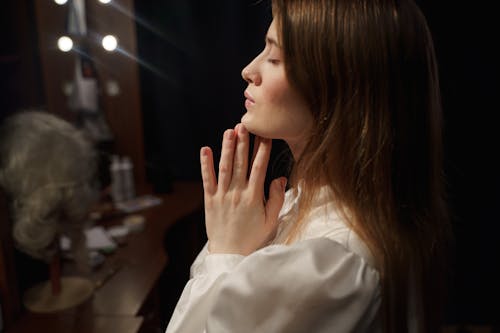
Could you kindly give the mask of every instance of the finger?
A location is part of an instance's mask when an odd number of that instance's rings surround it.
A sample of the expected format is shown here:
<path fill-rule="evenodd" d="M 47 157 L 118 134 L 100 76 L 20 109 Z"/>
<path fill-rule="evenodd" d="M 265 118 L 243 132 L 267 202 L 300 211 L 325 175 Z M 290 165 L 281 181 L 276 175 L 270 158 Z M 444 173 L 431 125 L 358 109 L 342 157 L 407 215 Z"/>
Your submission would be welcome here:
<path fill-rule="evenodd" d="M 212 195 L 216 192 L 217 188 L 217 182 L 216 182 L 214 166 L 213 161 L 213 155 L 212 150 L 208 147 L 202 147 L 200 150 L 200 158 L 201 172 L 204 190 L 205 194 Z"/>
<path fill-rule="evenodd" d="M 286 177 L 279 177 L 281 178 L 275 179 L 271 182 L 269 194 L 269 198 L 266 204 L 266 228 L 269 228 L 268 231 L 271 232 L 278 227 L 278 218 L 284 201 L 286 184 Z"/>
<path fill-rule="evenodd" d="M 263 190 L 266 173 L 270 155 L 271 149 L 272 139 L 267 139 L 261 138 L 252 166 L 249 178 L 249 185 L 255 189 Z"/>
<path fill-rule="evenodd" d="M 259 136 L 255 136 L 254 141 L 253 147 L 252 156 L 250 164 L 250 167 L 249 169 L 250 171 L 253 165 L 253 162 L 255 158 L 261 139 Z"/>
<path fill-rule="evenodd" d="M 245 185 L 247 181 L 248 162 L 249 140 L 249 135 L 247 130 L 242 124 L 238 124 L 236 128 L 236 147 L 234 159 L 233 164 L 233 174 L 232 178 L 231 185 L 232 186 L 240 187 Z"/>
<path fill-rule="evenodd" d="M 232 176 L 233 159 L 234 153 L 235 140 L 234 129 L 229 129 L 224 132 L 223 139 L 222 147 L 221 156 L 219 163 L 218 184 L 218 189 L 227 190 L 231 180 Z"/>

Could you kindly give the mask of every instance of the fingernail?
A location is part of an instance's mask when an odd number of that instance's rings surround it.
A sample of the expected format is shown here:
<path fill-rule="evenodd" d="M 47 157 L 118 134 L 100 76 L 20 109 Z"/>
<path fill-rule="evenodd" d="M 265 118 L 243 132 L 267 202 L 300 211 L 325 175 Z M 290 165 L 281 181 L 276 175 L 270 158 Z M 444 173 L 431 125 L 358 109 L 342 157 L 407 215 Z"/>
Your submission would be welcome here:
<path fill-rule="evenodd" d="M 229 140 L 233 138 L 233 133 L 235 132 L 231 129 L 230 129 L 228 130 L 227 130 L 225 134 L 225 138 Z"/>

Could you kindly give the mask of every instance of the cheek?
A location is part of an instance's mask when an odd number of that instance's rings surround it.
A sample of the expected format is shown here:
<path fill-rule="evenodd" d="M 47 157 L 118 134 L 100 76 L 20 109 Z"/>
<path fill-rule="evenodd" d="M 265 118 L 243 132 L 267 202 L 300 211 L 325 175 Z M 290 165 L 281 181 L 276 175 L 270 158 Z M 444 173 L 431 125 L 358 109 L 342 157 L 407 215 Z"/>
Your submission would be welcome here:
<path fill-rule="evenodd" d="M 267 123 L 270 128 L 273 128 L 278 138 L 287 140 L 288 139 L 295 139 L 302 136 L 310 127 L 313 122 L 311 112 L 306 106 L 304 102 L 300 97 L 288 90 L 277 90 L 272 92 L 273 106 L 272 115 L 267 118 Z"/>
<path fill-rule="evenodd" d="M 267 99 L 269 103 L 276 107 L 285 106 L 287 102 L 289 93 L 287 84 L 284 83 L 283 80 L 277 80 L 273 82 L 270 82 L 266 90 Z"/>
<path fill-rule="evenodd" d="M 270 87 L 267 91 L 268 103 L 279 117 L 283 116 L 287 118 L 287 120 L 293 123 L 305 121 L 310 114 L 305 102 L 301 96 L 289 87 L 287 83 L 280 82 Z"/>

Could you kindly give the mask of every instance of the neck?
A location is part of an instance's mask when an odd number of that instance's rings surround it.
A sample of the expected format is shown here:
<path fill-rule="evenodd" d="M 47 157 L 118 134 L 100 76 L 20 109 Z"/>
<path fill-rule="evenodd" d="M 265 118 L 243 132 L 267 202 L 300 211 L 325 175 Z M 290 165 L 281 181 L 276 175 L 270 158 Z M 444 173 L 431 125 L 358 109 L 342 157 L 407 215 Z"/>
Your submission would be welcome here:
<path fill-rule="evenodd" d="M 305 147 L 306 141 L 307 140 L 285 140 L 287 143 L 293 156 L 295 162 L 296 161 L 300 158 L 300 157 Z"/>

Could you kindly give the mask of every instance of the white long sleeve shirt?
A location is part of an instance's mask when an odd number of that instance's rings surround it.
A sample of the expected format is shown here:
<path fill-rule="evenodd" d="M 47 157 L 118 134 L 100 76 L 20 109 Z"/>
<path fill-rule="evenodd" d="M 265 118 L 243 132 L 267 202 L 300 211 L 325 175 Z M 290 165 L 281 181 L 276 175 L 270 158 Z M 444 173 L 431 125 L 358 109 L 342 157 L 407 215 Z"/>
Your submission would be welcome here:
<path fill-rule="evenodd" d="M 312 211 L 307 217 L 307 225 L 293 244 L 282 245 L 297 214 L 297 200 L 292 191 L 287 191 L 284 204 L 280 214 L 280 225 L 276 237 L 271 244 L 247 256 L 231 254 L 210 254 L 205 246 L 191 267 L 191 278 L 186 285 L 168 325 L 166 332 L 198 333 L 205 332 L 223 333 L 228 332 L 244 333 L 249 332 L 380 332 L 380 323 L 378 312 L 381 302 L 379 273 L 375 267 L 373 257 L 364 243 L 341 218 L 324 188 L 315 200 Z"/>

